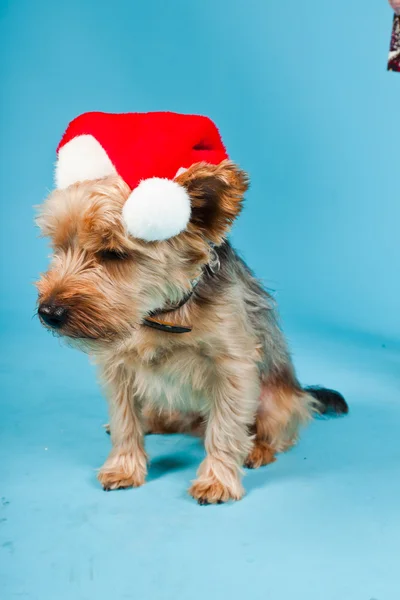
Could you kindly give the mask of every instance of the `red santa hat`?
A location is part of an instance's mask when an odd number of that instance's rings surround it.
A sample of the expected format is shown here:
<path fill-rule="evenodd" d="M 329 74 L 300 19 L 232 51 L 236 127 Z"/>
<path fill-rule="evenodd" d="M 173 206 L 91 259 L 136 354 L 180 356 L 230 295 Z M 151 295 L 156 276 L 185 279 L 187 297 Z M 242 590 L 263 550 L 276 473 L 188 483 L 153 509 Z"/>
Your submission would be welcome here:
<path fill-rule="evenodd" d="M 56 187 L 62 189 L 78 181 L 93 180 L 117 173 L 128 185 L 132 191 L 123 208 L 123 217 L 128 234 L 146 241 L 165 240 L 178 234 L 185 229 L 190 219 L 191 209 L 190 198 L 184 187 L 173 180 L 182 172 L 194 164 L 202 161 L 213 164 L 218 164 L 228 157 L 217 128 L 209 118 L 202 116 L 186 115 L 167 112 L 114 114 L 93 112 L 80 115 L 70 123 L 58 146 L 55 173 Z"/>

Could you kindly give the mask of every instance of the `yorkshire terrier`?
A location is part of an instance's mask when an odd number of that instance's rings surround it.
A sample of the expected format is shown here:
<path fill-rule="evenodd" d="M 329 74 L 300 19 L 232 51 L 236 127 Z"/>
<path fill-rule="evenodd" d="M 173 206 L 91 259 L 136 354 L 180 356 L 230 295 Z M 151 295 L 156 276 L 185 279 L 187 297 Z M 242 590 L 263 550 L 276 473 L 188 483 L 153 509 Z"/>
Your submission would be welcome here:
<path fill-rule="evenodd" d="M 303 388 L 297 379 L 290 355 L 278 322 L 273 300 L 227 241 L 229 229 L 241 210 L 248 182 L 246 173 L 226 157 L 216 164 L 202 160 L 181 168 L 172 182 L 184 191 L 190 201 L 190 215 L 184 229 L 166 239 L 144 240 L 131 234 L 124 220 L 124 207 L 133 189 L 118 172 L 69 181 L 51 193 L 39 210 L 37 222 L 42 234 L 51 239 L 52 255 L 50 268 L 38 281 L 38 315 L 44 326 L 90 354 L 96 364 L 109 400 L 112 451 L 97 476 L 105 490 L 140 486 L 145 483 L 148 460 L 144 445 L 144 434 L 183 432 L 204 436 L 206 455 L 188 492 L 201 504 L 219 503 L 242 498 L 244 491 L 241 480 L 242 467 L 257 468 L 273 462 L 277 453 L 287 450 L 297 442 L 300 427 L 308 422 L 314 414 L 327 412 L 346 413 L 348 406 L 340 393 L 318 387 Z"/>

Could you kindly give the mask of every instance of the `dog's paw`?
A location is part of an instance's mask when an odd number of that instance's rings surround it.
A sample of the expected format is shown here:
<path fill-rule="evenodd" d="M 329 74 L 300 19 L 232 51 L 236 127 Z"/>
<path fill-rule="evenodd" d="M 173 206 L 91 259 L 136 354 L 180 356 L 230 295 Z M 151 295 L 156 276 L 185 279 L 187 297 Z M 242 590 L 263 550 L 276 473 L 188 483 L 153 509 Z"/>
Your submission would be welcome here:
<path fill-rule="evenodd" d="M 97 477 L 105 491 L 134 487 L 139 487 L 145 483 L 146 472 L 146 468 L 138 462 L 132 454 L 113 454 L 108 458 L 106 462 L 100 470 Z"/>
<path fill-rule="evenodd" d="M 250 469 L 255 469 L 268 464 L 272 463 L 276 460 L 275 456 L 275 452 L 270 445 L 263 441 L 256 440 L 253 448 L 249 454 L 245 461 L 244 466 Z"/>
<path fill-rule="evenodd" d="M 225 486 L 219 481 L 216 479 L 211 479 L 203 480 L 199 479 L 194 481 L 189 490 L 189 494 L 201 505 L 216 504 L 221 504 L 231 500 L 239 500 L 244 496 L 244 490 L 239 482 L 235 490 L 229 488 Z"/>

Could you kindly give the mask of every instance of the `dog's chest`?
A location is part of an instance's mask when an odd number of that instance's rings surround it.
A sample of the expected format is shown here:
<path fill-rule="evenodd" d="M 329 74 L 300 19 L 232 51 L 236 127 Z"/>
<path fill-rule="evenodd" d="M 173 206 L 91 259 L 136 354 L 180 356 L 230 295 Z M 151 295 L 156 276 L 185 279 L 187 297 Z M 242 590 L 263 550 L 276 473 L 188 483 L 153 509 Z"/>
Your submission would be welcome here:
<path fill-rule="evenodd" d="M 201 345 L 192 346 L 176 345 L 164 346 L 146 343 L 136 345 L 125 355 L 124 360 L 125 365 L 134 372 L 137 390 L 144 399 L 160 407 L 168 407 L 186 411 L 197 411 L 206 412 L 208 405 L 207 390 L 215 376 L 213 363 L 212 359 Z"/>

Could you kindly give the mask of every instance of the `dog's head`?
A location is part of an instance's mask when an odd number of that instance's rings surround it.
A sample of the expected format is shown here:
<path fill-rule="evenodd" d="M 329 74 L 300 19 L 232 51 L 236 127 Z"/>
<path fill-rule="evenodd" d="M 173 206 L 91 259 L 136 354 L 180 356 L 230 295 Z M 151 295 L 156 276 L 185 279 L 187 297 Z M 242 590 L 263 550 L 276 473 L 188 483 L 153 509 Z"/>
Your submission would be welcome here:
<path fill-rule="evenodd" d="M 61 335 L 72 339 L 105 342 L 124 337 L 140 324 L 146 315 L 168 303 L 178 302 L 191 288 L 191 282 L 198 277 L 210 259 L 210 244 L 220 245 L 241 208 L 243 196 L 248 186 L 247 175 L 229 160 L 216 165 L 197 163 L 176 178 L 176 182 L 187 190 L 191 204 L 191 217 L 186 229 L 176 236 L 165 241 L 145 242 L 134 238 L 127 233 L 122 216 L 122 209 L 131 192 L 127 184 L 116 174 L 99 180 L 76 183 L 63 190 L 55 190 L 40 208 L 37 222 L 43 235 L 51 238 L 52 254 L 49 270 L 38 281 L 38 313 L 43 325 Z"/>

